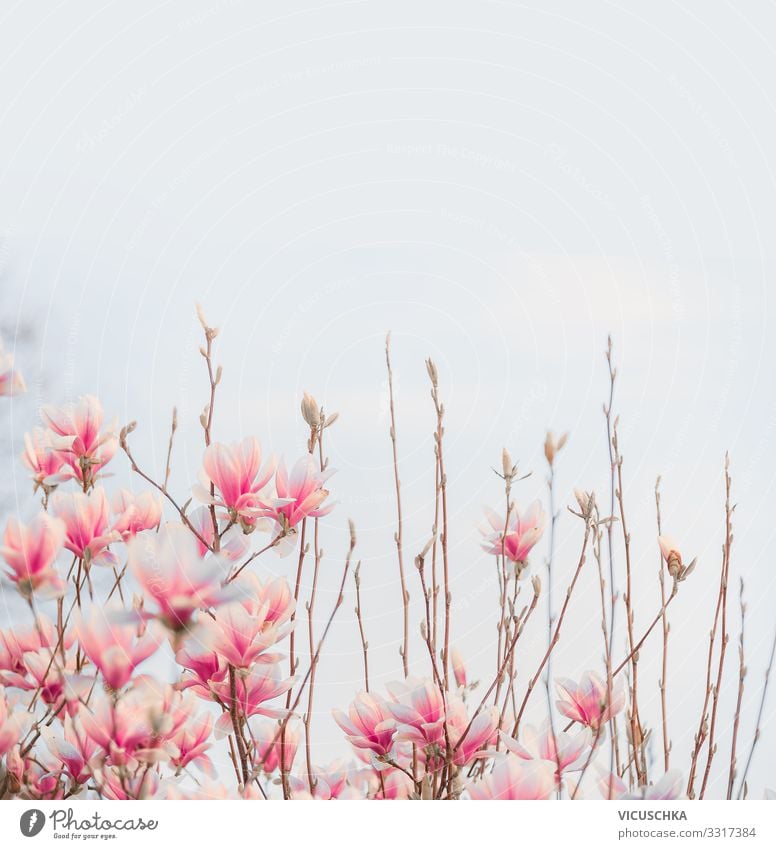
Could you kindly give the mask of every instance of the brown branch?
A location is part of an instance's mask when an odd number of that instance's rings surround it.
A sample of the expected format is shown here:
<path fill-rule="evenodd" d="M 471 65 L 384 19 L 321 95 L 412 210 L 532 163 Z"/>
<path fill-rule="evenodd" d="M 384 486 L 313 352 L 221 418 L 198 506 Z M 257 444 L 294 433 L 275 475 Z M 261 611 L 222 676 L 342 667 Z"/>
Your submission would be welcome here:
<path fill-rule="evenodd" d="M 403 640 L 400 652 L 402 659 L 404 677 L 408 677 L 409 671 L 408 650 L 409 628 L 409 593 L 406 585 L 403 554 L 403 523 L 400 480 L 398 469 L 397 437 L 393 383 L 393 374 L 390 353 L 390 333 L 388 333 L 385 342 L 385 353 L 388 379 L 390 417 L 391 421 L 390 430 L 396 498 L 397 520 L 397 530 L 394 536 L 397 551 L 403 611 Z"/>
<path fill-rule="evenodd" d="M 746 606 L 743 599 L 744 587 L 743 579 L 740 579 L 739 594 L 741 625 L 739 644 L 739 684 L 732 737 L 727 792 L 727 800 L 732 799 L 734 781 L 736 776 L 737 759 L 736 751 L 744 689 L 747 670 L 745 663 L 745 618 Z"/>

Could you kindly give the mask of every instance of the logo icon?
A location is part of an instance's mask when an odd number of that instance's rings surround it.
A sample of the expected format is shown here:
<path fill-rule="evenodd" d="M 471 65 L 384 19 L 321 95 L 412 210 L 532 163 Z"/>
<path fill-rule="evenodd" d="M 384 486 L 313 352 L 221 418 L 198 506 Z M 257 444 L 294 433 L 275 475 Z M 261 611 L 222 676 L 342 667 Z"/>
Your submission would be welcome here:
<path fill-rule="evenodd" d="M 34 837 L 40 833 L 45 823 L 45 816 L 42 811 L 35 809 L 31 809 L 24 812 L 20 819 L 20 829 L 22 834 L 28 837 Z"/>

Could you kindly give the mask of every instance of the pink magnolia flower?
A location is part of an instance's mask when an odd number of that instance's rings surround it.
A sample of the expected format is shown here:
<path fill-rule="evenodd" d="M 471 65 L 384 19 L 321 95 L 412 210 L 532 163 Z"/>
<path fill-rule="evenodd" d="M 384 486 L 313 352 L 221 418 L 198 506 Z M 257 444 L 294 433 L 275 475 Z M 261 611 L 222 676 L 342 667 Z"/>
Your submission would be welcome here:
<path fill-rule="evenodd" d="M 119 444 L 114 432 L 115 425 L 111 425 L 105 431 L 101 432 L 104 416 L 102 405 L 94 396 L 88 395 L 78 399 L 78 401 L 59 408 L 50 405 L 44 406 L 41 410 L 42 419 L 55 435 L 66 438 L 70 444 L 61 454 L 62 459 L 71 466 L 74 476 L 88 486 L 93 484 L 100 469 L 111 460 Z"/>
<path fill-rule="evenodd" d="M 34 592 L 53 596 L 62 595 L 66 585 L 57 573 L 54 565 L 65 539 L 65 526 L 62 521 L 41 512 L 27 527 L 13 517 L 8 520 L 0 552 L 8 567 L 6 574 L 25 598 L 30 598 Z"/>
<path fill-rule="evenodd" d="M 503 553 L 509 560 L 518 565 L 524 565 L 527 561 L 529 553 L 543 535 L 548 517 L 537 499 L 521 514 L 518 507 L 514 505 L 509 515 L 509 521 L 505 523 L 505 517 L 486 507 L 485 512 L 489 525 L 481 529 L 484 536 L 482 545 L 487 553 L 499 556 Z"/>
<path fill-rule="evenodd" d="M 432 681 L 428 679 L 421 680 L 409 677 L 404 683 L 398 682 L 387 685 L 393 701 L 388 703 L 388 708 L 398 724 L 397 731 L 397 740 L 414 743 L 423 748 L 435 745 L 445 745 L 444 734 L 445 709 L 443 696 L 438 686 Z"/>
<path fill-rule="evenodd" d="M 199 654 L 192 653 L 185 647 L 176 652 L 176 662 L 185 669 L 178 685 L 180 690 L 190 689 L 198 696 L 206 700 L 212 700 L 214 695 L 214 689 L 223 682 L 229 670 L 226 661 L 214 651 L 209 651 Z"/>
<path fill-rule="evenodd" d="M 626 783 L 617 775 L 603 775 L 599 781 L 599 787 L 604 798 L 622 800 L 677 800 L 686 798 L 684 792 L 684 780 L 681 772 L 674 770 L 668 770 L 656 783 L 646 786 L 640 786 L 635 792 L 629 792 Z"/>
<path fill-rule="evenodd" d="M 586 672 L 578 684 L 570 679 L 556 679 L 556 686 L 560 699 L 556 703 L 558 710 L 565 716 L 596 731 L 602 725 L 624 708 L 625 702 L 625 694 L 621 679 L 612 683 L 611 705 L 608 704 L 607 684 L 593 672 Z"/>
<path fill-rule="evenodd" d="M 281 625 L 289 620 L 295 611 L 296 604 L 287 580 L 283 577 L 278 576 L 263 583 L 257 579 L 253 584 L 258 599 L 267 606 L 266 621 L 275 625 Z"/>
<path fill-rule="evenodd" d="M 269 649 L 287 635 L 291 629 L 291 623 L 279 627 L 267 621 L 266 617 L 269 607 L 267 602 L 262 603 L 254 599 L 245 599 L 223 606 L 214 614 L 215 618 L 208 618 L 202 622 L 196 634 L 196 638 L 203 647 L 216 653 L 228 663 L 239 669 L 247 670 L 255 663 L 275 663 L 282 658 L 279 654 L 268 653 Z"/>
<path fill-rule="evenodd" d="M 345 733 L 349 742 L 356 748 L 369 750 L 378 756 L 387 755 L 391 750 L 396 729 L 396 722 L 388 704 L 380 697 L 364 692 L 358 694 L 350 706 L 347 715 L 342 710 L 334 710 L 333 715 L 336 722 Z"/>
<path fill-rule="evenodd" d="M 39 488 L 49 491 L 61 483 L 73 477 L 72 470 L 68 465 L 66 473 L 62 471 L 64 463 L 60 452 L 69 446 L 69 439 L 55 436 L 51 431 L 36 427 L 32 432 L 24 435 L 24 450 L 22 454 L 23 464 L 30 470 L 35 492 Z"/>
<path fill-rule="evenodd" d="M 35 624 L 27 627 L 19 626 L 0 631 L 0 685 L 28 690 L 32 685 L 27 681 L 28 671 L 24 661 L 26 655 L 44 649 L 48 655 L 58 642 L 57 632 L 52 623 L 44 616 L 39 616 Z M 68 651 L 73 644 L 73 630 L 68 628 L 64 633 L 63 646 Z"/>
<path fill-rule="evenodd" d="M 452 648 L 450 655 L 453 672 L 456 683 L 459 688 L 466 688 L 467 684 L 467 673 L 464 661 L 460 651 L 456 648 Z"/>
<path fill-rule="evenodd" d="M 113 497 L 112 509 L 115 516 L 112 529 L 120 535 L 125 541 L 141 531 L 157 528 L 162 518 L 162 501 L 151 492 L 145 492 L 138 495 L 122 488 Z"/>
<path fill-rule="evenodd" d="M 12 355 L 5 350 L 1 339 L 0 342 L 0 396 L 11 397 L 22 393 L 26 391 L 26 387 L 25 382 L 20 372 L 14 369 L 14 360 Z"/>
<path fill-rule="evenodd" d="M 310 785 L 307 774 L 303 776 L 290 776 L 289 782 L 292 793 L 294 799 L 311 798 L 318 800 L 326 800 L 344 798 L 348 785 L 348 768 L 342 760 L 336 760 L 324 766 L 312 766 L 313 791 L 310 795 Z"/>
<path fill-rule="evenodd" d="M 214 777 L 215 771 L 210 758 L 206 753 L 211 744 L 210 740 L 213 723 L 212 716 L 203 713 L 180 725 L 179 729 L 170 737 L 170 741 L 177 749 L 177 753 L 171 757 L 170 763 L 178 772 L 190 765 L 194 766 L 210 777 Z"/>
<path fill-rule="evenodd" d="M 104 608 L 94 605 L 89 608 L 89 615 L 81 617 L 76 626 L 76 634 L 81 647 L 85 654 L 100 671 L 106 684 L 113 690 L 119 690 L 130 680 L 136 667 L 154 653 L 160 645 L 161 637 L 154 627 L 154 623 L 147 627 L 142 635 L 138 635 L 138 625 L 120 621 L 118 617 L 124 610 L 123 606 L 115 605 Z"/>
<path fill-rule="evenodd" d="M 188 717 L 175 709 L 174 697 L 170 688 L 146 676 L 140 676 L 134 680 L 132 688 L 115 700 L 103 692 L 95 691 L 88 707 L 81 704 L 79 718 L 86 736 L 102 750 L 102 758 L 107 765 L 124 766 L 139 762 L 151 764 L 167 761 L 179 755 L 179 750 L 171 739 Z M 180 699 L 183 694 L 176 694 Z"/>
<path fill-rule="evenodd" d="M 262 454 L 257 438 L 249 437 L 238 443 L 229 444 L 213 443 L 206 449 L 203 460 L 203 477 L 205 486 L 195 486 L 195 495 L 206 504 L 212 504 L 225 509 L 233 520 L 241 519 L 250 526 L 255 523 L 257 508 L 263 507 L 263 500 L 260 494 L 272 476 L 276 463 L 272 457 L 262 470 L 261 466 Z M 212 496 L 209 490 L 211 484 L 215 487 L 216 495 Z"/>
<path fill-rule="evenodd" d="M 334 470 L 322 473 L 317 470 L 315 463 L 310 455 L 306 455 L 296 462 L 289 477 L 284 461 L 279 464 L 275 477 L 275 481 L 278 498 L 286 502 L 270 513 L 281 529 L 293 528 L 305 517 L 321 517 L 328 514 L 335 505 L 321 506 L 330 493 L 323 486 Z"/>
<path fill-rule="evenodd" d="M 508 755 L 504 760 L 497 764 L 491 773 L 478 782 L 469 785 L 468 790 L 470 797 L 475 800 L 546 800 L 556 790 L 555 775 L 556 764 L 546 760 L 522 760 Z"/>
<path fill-rule="evenodd" d="M 292 769 L 301 738 L 301 727 L 297 724 L 290 722 L 286 724 L 285 731 L 281 736 L 279 723 L 271 721 L 265 721 L 251 726 L 251 737 L 255 745 L 253 760 L 254 767 L 261 770 L 269 775 L 279 769 L 283 763 L 283 772 L 289 773 Z"/>
<path fill-rule="evenodd" d="M 57 735 L 49 726 L 43 726 L 40 730 L 46 746 L 60 769 L 64 769 L 72 781 L 78 784 L 85 784 L 92 775 L 92 759 L 96 752 L 98 746 L 85 734 L 76 717 L 65 716 L 62 726 L 62 735 Z"/>
<path fill-rule="evenodd" d="M 140 584 L 145 596 L 154 605 L 151 611 L 143 611 L 143 617 L 153 616 L 159 619 L 172 631 L 182 631 L 189 626 L 197 610 L 217 606 L 231 599 L 234 593 L 222 587 L 220 577 L 223 572 L 222 560 L 214 557 L 201 558 L 195 536 L 180 523 L 165 524 L 157 535 L 140 534 L 128 542 L 128 563 L 133 574 Z"/>
<path fill-rule="evenodd" d="M 209 553 L 215 537 L 212 519 L 209 508 L 202 506 L 192 512 L 189 516 L 189 521 L 201 539 L 197 539 L 199 553 L 202 558 Z M 221 533 L 219 555 L 233 562 L 242 558 L 246 553 L 249 547 L 249 542 L 239 526 L 235 526 Z"/>
<path fill-rule="evenodd" d="M 456 696 L 448 697 L 447 724 L 447 732 L 449 741 L 453 751 L 453 760 L 459 766 L 464 766 L 476 759 L 485 755 L 484 749 L 490 744 L 496 740 L 499 722 L 499 708 L 493 707 L 480 711 L 471 723 L 463 701 Z"/>
<path fill-rule="evenodd" d="M 80 492 L 55 494 L 52 503 L 53 513 L 65 523 L 65 539 L 64 546 L 88 565 L 97 565 L 118 566 L 118 558 L 107 546 L 121 539 L 120 534 L 109 529 L 110 509 L 108 499 L 103 489 L 99 488 L 88 494 Z"/>
<path fill-rule="evenodd" d="M 659 546 L 669 574 L 677 581 L 682 581 L 686 579 L 694 569 L 696 564 L 696 559 L 693 559 L 689 565 L 685 566 L 683 562 L 682 555 L 678 545 L 672 537 L 665 535 L 658 537 Z"/>
<path fill-rule="evenodd" d="M 26 734 L 31 724 L 32 716 L 23 709 L 14 709 L 14 705 L 8 701 L 4 687 L 0 686 L 0 758 L 14 748 Z"/>
<path fill-rule="evenodd" d="M 585 728 L 573 735 L 558 728 L 553 731 L 549 721 L 545 721 L 540 730 L 529 725 L 521 726 L 522 741 L 515 740 L 502 732 L 501 739 L 507 749 L 519 758 L 526 760 L 547 760 L 556 764 L 556 779 L 560 780 L 562 772 L 583 770 L 588 760 L 592 738 L 591 729 Z"/>
<path fill-rule="evenodd" d="M 235 675 L 236 706 L 238 715 L 245 719 L 255 715 L 279 719 L 285 718 L 288 713 L 284 708 L 268 706 L 266 703 L 287 692 L 293 684 L 294 678 L 284 679 L 279 666 L 270 664 L 256 664 L 246 676 Z M 215 727 L 217 739 L 225 736 L 233 731 L 230 713 L 232 707 L 231 684 L 227 678 L 214 689 L 226 710 L 218 720 Z"/>

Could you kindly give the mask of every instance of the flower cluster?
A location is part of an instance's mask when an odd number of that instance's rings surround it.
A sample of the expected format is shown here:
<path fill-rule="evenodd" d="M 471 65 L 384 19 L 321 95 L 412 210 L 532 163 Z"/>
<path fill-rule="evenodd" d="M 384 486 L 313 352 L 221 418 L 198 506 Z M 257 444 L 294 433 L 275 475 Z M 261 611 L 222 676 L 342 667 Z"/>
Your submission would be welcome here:
<path fill-rule="evenodd" d="M 263 450 L 257 437 L 230 443 L 216 441 L 212 403 L 222 376 L 211 357 L 218 332 L 201 318 L 211 397 L 200 420 L 204 435 L 198 479 L 181 499 L 168 489 L 170 457 L 162 480 L 141 467 L 128 440 L 135 427 L 107 423 L 100 400 L 88 395 L 66 405 L 42 407 L 39 424 L 25 435 L 22 457 L 38 507 L 28 516 L 6 518 L 0 551 L 4 579 L 27 619 L 0 631 L 0 796 L 33 799 L 207 799 L 551 799 L 555 798 L 660 799 L 691 795 L 703 745 L 710 761 L 716 748 L 702 724 L 686 784 L 683 773 L 668 769 L 667 741 L 664 776 L 656 775 L 645 750 L 651 738 L 640 718 L 635 674 L 639 655 L 658 622 L 665 621 L 667 608 L 696 564 L 685 565 L 677 542 L 660 536 L 662 606 L 645 633 L 635 636 L 630 598 L 626 597 L 627 656 L 614 658 L 620 644 L 604 629 L 603 664 L 573 679 L 550 674 L 562 626 L 591 550 L 601 566 L 602 527 L 611 533 L 616 517 L 600 517 L 594 493 L 576 492 L 583 545 L 558 611 L 542 594 L 542 569 L 552 585 L 556 466 L 569 435 L 543 443 L 550 489 L 549 514 L 538 499 L 522 511 L 511 497 L 520 478 L 507 450 L 502 454 L 503 510 L 488 509 L 480 540 L 486 569 L 495 568 L 498 590 L 492 643 L 470 656 L 495 655 L 495 666 L 476 681 L 460 649 L 450 646 L 454 561 L 449 545 L 443 415 L 438 369 L 427 361 L 436 423 L 433 436 L 437 487 L 433 538 L 415 560 L 423 605 L 419 645 L 412 644 L 400 524 L 395 536 L 404 619 L 400 648 L 403 676 L 391 669 L 377 685 L 362 617 L 361 571 L 354 569 L 359 652 L 363 655 L 364 679 L 344 709 L 324 710 L 313 701 L 323 644 L 346 594 L 356 537 L 353 525 L 336 603 L 324 623 L 317 587 L 325 562 L 319 538 L 326 530 L 320 520 L 335 507 L 328 487 L 332 474 L 322 442 L 334 421 L 307 392 L 300 407 L 308 436 L 302 456 L 290 465 Z M 333 718 L 345 757 L 325 763 L 317 761 L 313 730 L 322 715 Z M 11 358 L 0 349 L 0 395 L 12 396 L 25 388 Z M 600 571 L 601 606 L 594 616 L 611 623 L 619 595 L 609 586 L 610 607 Z M 390 350 L 386 345 L 394 461 L 396 440 Z M 113 475 L 143 482 L 140 491 L 110 483 Z M 545 560 L 535 556 L 550 522 L 550 538 Z M 528 628 L 535 638 L 533 654 L 522 638 Z"/>

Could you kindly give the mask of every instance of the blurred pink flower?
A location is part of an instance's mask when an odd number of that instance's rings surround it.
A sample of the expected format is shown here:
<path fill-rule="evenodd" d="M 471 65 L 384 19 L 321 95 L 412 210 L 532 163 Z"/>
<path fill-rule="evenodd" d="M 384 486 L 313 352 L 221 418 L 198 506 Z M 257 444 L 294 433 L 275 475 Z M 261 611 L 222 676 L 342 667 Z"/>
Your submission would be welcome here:
<path fill-rule="evenodd" d="M 88 565 L 97 565 L 118 566 L 118 557 L 107 548 L 111 543 L 121 540 L 120 534 L 109 529 L 110 508 L 106 493 L 101 487 L 88 494 L 82 492 L 66 493 L 56 493 L 52 500 L 53 513 L 65 523 L 65 547 Z"/>
<path fill-rule="evenodd" d="M 112 527 L 125 541 L 140 532 L 157 528 L 162 518 L 162 506 L 160 498 L 150 491 L 136 495 L 128 490 L 122 489 L 115 493 L 112 503 L 112 509 L 114 516 Z"/>
<path fill-rule="evenodd" d="M 358 694 L 350 706 L 347 714 L 340 710 L 333 710 L 333 718 L 345 733 L 349 742 L 356 748 L 369 750 L 378 756 L 387 755 L 391 750 L 396 729 L 396 722 L 388 704 L 379 697 L 363 692 Z"/>
<path fill-rule="evenodd" d="M 65 526 L 63 522 L 42 512 L 33 519 L 28 526 L 22 525 L 14 516 L 8 520 L 0 552 L 8 567 L 6 574 L 25 598 L 30 598 L 35 591 L 50 596 L 62 595 L 65 589 L 64 581 L 57 573 L 54 565 L 65 539 Z"/>
<path fill-rule="evenodd" d="M 281 707 L 272 707 L 265 704 L 287 692 L 293 684 L 293 678 L 284 679 L 279 666 L 270 664 L 256 664 L 247 675 L 235 675 L 235 687 L 236 695 L 235 702 L 238 715 L 244 719 L 257 715 L 278 719 L 285 718 L 289 711 Z M 232 726 L 230 712 L 232 705 L 230 681 L 226 679 L 214 689 L 226 710 L 218 720 L 215 727 L 217 737 L 222 737 L 232 732 Z"/>
<path fill-rule="evenodd" d="M 96 397 L 89 395 L 79 398 L 77 402 L 61 407 L 46 405 L 41 410 L 41 416 L 44 422 L 56 436 L 65 437 L 67 447 L 62 450 L 60 456 L 72 468 L 74 476 L 88 486 L 92 485 L 100 469 L 110 461 L 119 445 L 113 424 L 101 433 L 104 416 L 103 406 Z"/>
<path fill-rule="evenodd" d="M 519 758 L 526 760 L 546 760 L 556 763 L 556 777 L 559 781 L 564 771 L 575 771 L 583 769 L 587 761 L 592 740 L 590 728 L 584 728 L 577 733 L 572 735 L 558 728 L 554 730 L 546 719 L 540 730 L 528 725 L 521 726 L 521 741 L 516 740 L 502 732 L 501 739 L 507 749 Z"/>
<path fill-rule="evenodd" d="M 302 776 L 290 776 L 289 781 L 293 798 L 297 799 L 304 798 L 313 798 L 318 800 L 342 799 L 348 787 L 348 770 L 343 760 L 336 760 L 324 766 L 312 766 L 313 793 L 311 795 L 307 773 Z"/>
<path fill-rule="evenodd" d="M 81 785 L 86 783 L 91 776 L 91 761 L 96 751 L 96 744 L 85 734 L 76 717 L 65 716 L 62 725 L 62 735 L 58 736 L 49 726 L 41 727 L 41 734 L 48 749 L 53 757 L 75 783 Z"/>
<path fill-rule="evenodd" d="M 213 725 L 213 719 L 210 715 L 203 713 L 181 724 L 177 731 L 171 735 L 170 742 L 177 748 L 177 753 L 171 757 L 170 764 L 178 771 L 182 770 L 189 766 L 194 766 L 210 777 L 214 777 L 215 771 L 210 758 L 206 753 L 211 744 L 210 738 Z"/>
<path fill-rule="evenodd" d="M 658 781 L 651 785 L 638 787 L 635 791 L 629 793 L 627 784 L 616 775 L 604 775 L 599 780 L 599 787 L 604 798 L 620 800 L 678 800 L 686 798 L 684 792 L 685 781 L 681 773 L 677 770 L 669 770 Z"/>
<path fill-rule="evenodd" d="M 0 685 L 0 757 L 5 755 L 18 744 L 27 732 L 31 724 L 32 717 L 26 710 L 17 708 L 9 702 L 4 688 Z"/>
<path fill-rule="evenodd" d="M 469 785 L 468 789 L 470 797 L 475 800 L 546 800 L 556 790 L 555 777 L 556 763 L 545 760 L 520 760 L 512 756 L 508 756 L 496 765 L 491 773 L 478 782 Z"/>
<path fill-rule="evenodd" d="M 233 520 L 241 519 L 249 524 L 255 523 L 256 511 L 263 503 L 260 493 L 269 481 L 275 469 L 275 462 L 272 457 L 262 470 L 261 466 L 262 454 L 260 444 L 256 438 L 248 437 L 241 442 L 231 444 L 213 443 L 206 449 L 203 460 L 203 486 L 196 486 L 194 490 L 196 497 L 205 504 L 212 504 L 226 509 Z M 211 483 L 215 488 L 215 497 L 208 491 Z"/>
<path fill-rule="evenodd" d="M 255 746 L 253 760 L 254 768 L 263 770 L 267 775 L 271 774 L 280 768 L 282 755 L 283 771 L 289 774 L 293 765 L 301 738 L 301 726 L 292 722 L 287 722 L 281 742 L 280 723 L 267 720 L 251 726 L 251 736 Z"/>
<path fill-rule="evenodd" d="M 221 532 L 219 554 L 231 562 L 243 558 L 249 547 L 249 540 L 238 525 Z M 212 518 L 208 507 L 202 506 L 192 512 L 189 516 L 189 521 L 201 538 L 197 540 L 200 556 L 204 557 L 209 552 L 214 540 L 214 531 Z M 203 544 L 202 539 L 207 544 Z"/>
<path fill-rule="evenodd" d="M 489 524 L 481 529 L 484 536 L 483 547 L 487 553 L 499 556 L 503 554 L 515 564 L 525 564 L 531 551 L 543 534 L 548 517 L 537 499 L 521 514 L 517 505 L 514 505 L 510 513 L 505 532 L 505 517 L 486 507 L 485 512 Z"/>
<path fill-rule="evenodd" d="M 115 700 L 103 692 L 95 692 L 89 706 L 81 705 L 78 716 L 87 737 L 102 750 L 102 759 L 108 764 L 115 766 L 125 766 L 137 762 L 152 764 L 168 760 L 179 755 L 178 747 L 170 739 L 180 728 L 188 717 L 188 713 L 179 709 L 181 694 L 175 694 L 169 687 L 147 676 L 140 676 L 134 680 L 132 688 Z"/>
<path fill-rule="evenodd" d="M 20 372 L 14 369 L 14 359 L 12 355 L 6 352 L 1 339 L 0 342 L 0 396 L 11 397 L 22 393 L 26 391 L 26 387 L 25 382 Z"/>
<path fill-rule="evenodd" d="M 55 435 L 50 431 L 46 429 L 35 427 L 32 432 L 24 435 L 24 450 L 22 454 L 22 460 L 31 473 L 35 492 L 39 487 L 45 490 L 51 490 L 59 484 L 73 477 L 72 469 L 67 465 L 63 471 L 64 463 L 60 451 L 69 445 L 69 440 Z"/>
<path fill-rule="evenodd" d="M 150 611 L 144 610 L 142 616 L 155 616 L 172 631 L 180 631 L 187 628 L 197 610 L 217 606 L 231 599 L 235 593 L 221 587 L 222 562 L 216 557 L 201 558 L 196 538 L 180 523 L 165 524 L 157 535 L 140 534 L 128 542 L 128 559 L 129 567 L 142 588 L 145 597 L 154 604 Z"/>
<path fill-rule="evenodd" d="M 596 731 L 603 724 L 623 709 L 625 702 L 625 694 L 621 679 L 612 683 L 611 705 L 608 705 L 607 684 L 593 672 L 585 672 L 578 684 L 570 679 L 556 679 L 556 687 L 561 698 L 556 703 L 558 709 L 563 715 Z"/>
<path fill-rule="evenodd" d="M 113 690 L 119 690 L 130 680 L 136 667 L 148 658 L 159 648 L 161 637 L 152 623 L 146 629 L 142 636 L 138 636 L 138 625 L 120 621 L 119 617 L 124 611 L 123 605 L 115 604 L 102 607 L 93 604 L 89 609 L 88 615 L 80 617 L 76 625 L 76 634 L 81 647 L 85 654 L 100 671 L 106 684 Z"/>

